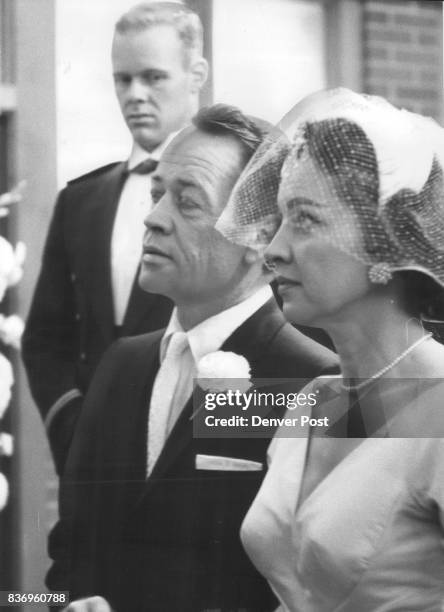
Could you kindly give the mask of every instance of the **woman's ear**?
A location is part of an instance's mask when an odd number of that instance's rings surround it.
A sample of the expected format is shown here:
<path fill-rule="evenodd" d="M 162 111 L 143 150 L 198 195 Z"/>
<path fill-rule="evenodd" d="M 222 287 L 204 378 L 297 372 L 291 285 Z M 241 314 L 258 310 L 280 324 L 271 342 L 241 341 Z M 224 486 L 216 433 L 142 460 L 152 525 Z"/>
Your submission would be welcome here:
<path fill-rule="evenodd" d="M 198 93 L 206 82 L 208 75 L 209 68 L 208 67 L 208 63 L 206 59 L 202 57 L 194 61 L 190 69 L 191 77 L 191 89 L 192 93 Z"/>

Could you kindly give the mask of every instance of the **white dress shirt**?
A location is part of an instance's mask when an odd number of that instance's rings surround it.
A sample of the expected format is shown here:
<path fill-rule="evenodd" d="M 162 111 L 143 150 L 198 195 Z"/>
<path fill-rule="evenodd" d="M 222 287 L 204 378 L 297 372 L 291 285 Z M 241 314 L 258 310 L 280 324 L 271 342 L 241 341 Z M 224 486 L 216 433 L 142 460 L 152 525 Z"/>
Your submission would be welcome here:
<path fill-rule="evenodd" d="M 170 372 L 169 386 L 175 385 L 175 390 L 169 408 L 169 415 L 167 421 L 167 434 L 171 431 L 185 404 L 191 395 L 193 387 L 193 380 L 196 376 L 198 363 L 200 359 L 209 353 L 219 350 L 232 333 L 273 296 L 270 286 L 266 285 L 245 300 L 205 320 L 186 332 L 189 349 L 182 352 L 180 361 L 176 361 L 179 371 L 175 373 Z M 167 354 L 172 335 L 184 331 L 177 317 L 177 309 L 174 309 L 160 346 L 160 359 L 161 365 Z M 159 436 L 164 436 L 164 432 L 150 430 L 150 423 L 148 429 L 148 450 L 150 446 L 150 439 Z M 156 407 L 150 399 L 150 416 L 149 421 L 159 422 L 155 415 Z M 156 387 L 157 375 L 153 387 L 153 392 L 151 398 L 162 396 L 162 393 L 153 393 Z M 148 473 L 150 473 L 154 465 L 148 456 Z M 159 452 L 156 448 L 156 457 Z M 158 441 L 155 446 L 159 446 Z"/>
<path fill-rule="evenodd" d="M 123 187 L 120 197 L 114 223 L 111 241 L 111 274 L 114 309 L 114 320 L 116 325 L 122 325 L 125 315 L 130 295 L 141 256 L 143 239 L 145 227 L 143 221 L 152 208 L 151 191 L 151 175 L 147 174 L 143 175 L 130 172 Z M 130 171 L 140 163 L 148 159 L 158 160 L 169 143 L 178 132 L 174 132 L 164 142 L 149 154 L 136 143 L 134 143 L 128 162 L 128 167 Z"/>

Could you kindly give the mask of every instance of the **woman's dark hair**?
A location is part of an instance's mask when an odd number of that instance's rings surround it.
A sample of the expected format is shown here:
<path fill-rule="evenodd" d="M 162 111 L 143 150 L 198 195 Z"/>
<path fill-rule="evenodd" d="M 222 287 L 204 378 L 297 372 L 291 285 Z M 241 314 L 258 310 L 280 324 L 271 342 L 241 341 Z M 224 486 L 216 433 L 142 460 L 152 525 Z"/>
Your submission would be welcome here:
<path fill-rule="evenodd" d="M 310 157 L 318 164 L 322 171 L 329 175 L 333 180 L 337 194 L 341 199 L 353 206 L 359 206 L 363 204 L 376 209 L 379 197 L 379 186 L 378 165 L 374 146 L 362 128 L 357 124 L 347 119 L 335 118 L 306 124 L 304 135 Z"/>
<path fill-rule="evenodd" d="M 363 239 L 363 248 L 368 255 L 384 261 L 393 259 L 393 246 L 387 234 L 377 218 L 380 186 L 377 157 L 373 144 L 363 129 L 353 121 L 341 118 L 335 118 L 307 123 L 304 130 L 304 147 L 306 143 L 308 153 L 318 166 L 320 170 L 331 178 L 337 195 L 344 204 L 354 213 L 354 217 L 361 228 Z"/>
<path fill-rule="evenodd" d="M 430 277 L 420 271 L 410 270 L 403 270 L 394 273 L 394 276 L 401 280 L 402 290 L 402 297 L 404 307 L 409 315 L 418 319 L 444 321 L 444 291 L 440 285 Z"/>

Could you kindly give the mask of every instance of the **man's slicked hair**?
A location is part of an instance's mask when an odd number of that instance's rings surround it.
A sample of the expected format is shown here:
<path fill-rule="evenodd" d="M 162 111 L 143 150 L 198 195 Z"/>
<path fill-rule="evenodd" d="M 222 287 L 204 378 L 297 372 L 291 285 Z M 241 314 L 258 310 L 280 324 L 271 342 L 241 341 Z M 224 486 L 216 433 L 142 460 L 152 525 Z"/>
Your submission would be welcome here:
<path fill-rule="evenodd" d="M 154 26 L 161 25 L 170 25 L 176 30 L 177 34 L 183 45 L 188 68 L 193 56 L 202 57 L 203 51 L 203 29 L 201 21 L 198 14 L 185 5 L 179 2 L 155 1 L 151 2 L 143 2 L 134 6 L 121 16 L 115 26 L 115 33 L 124 34 L 131 32 L 142 32 Z"/>
<path fill-rule="evenodd" d="M 274 128 L 271 124 L 263 120 L 247 116 L 241 110 L 236 107 L 224 104 L 216 104 L 209 107 L 204 107 L 193 117 L 192 122 L 196 128 L 210 135 L 221 135 L 234 137 L 241 145 L 244 151 L 245 157 L 245 163 L 247 163 L 264 139 Z"/>

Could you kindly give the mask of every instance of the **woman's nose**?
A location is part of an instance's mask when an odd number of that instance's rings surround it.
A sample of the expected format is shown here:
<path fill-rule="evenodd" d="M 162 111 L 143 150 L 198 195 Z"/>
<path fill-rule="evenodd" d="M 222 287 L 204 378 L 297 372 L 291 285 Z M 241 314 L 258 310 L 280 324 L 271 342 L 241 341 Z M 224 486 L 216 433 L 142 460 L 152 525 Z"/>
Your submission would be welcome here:
<path fill-rule="evenodd" d="M 287 234 L 282 224 L 281 225 L 271 242 L 265 250 L 264 255 L 265 263 L 270 270 L 274 270 L 281 263 L 286 263 L 291 259 L 290 255 L 290 251 Z"/>

